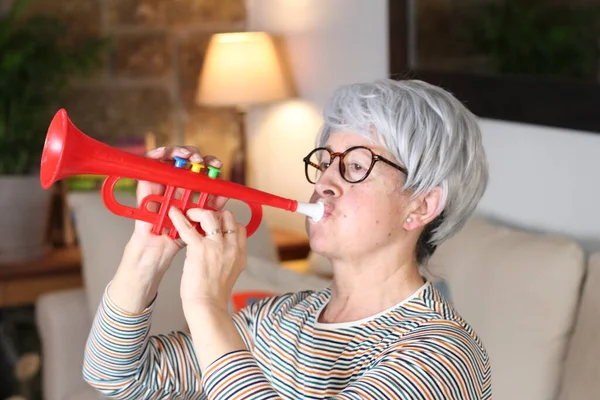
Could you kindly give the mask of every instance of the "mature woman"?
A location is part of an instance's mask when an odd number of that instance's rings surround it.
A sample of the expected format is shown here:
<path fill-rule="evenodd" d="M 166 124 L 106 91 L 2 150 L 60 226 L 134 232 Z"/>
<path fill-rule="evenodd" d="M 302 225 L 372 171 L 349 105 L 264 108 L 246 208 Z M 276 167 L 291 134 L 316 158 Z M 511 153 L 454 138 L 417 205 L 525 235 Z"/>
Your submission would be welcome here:
<path fill-rule="evenodd" d="M 186 215 L 172 208 L 169 215 L 182 237 L 177 241 L 151 234 L 146 223 L 137 222 L 115 277 L 108 286 L 94 322 L 85 354 L 84 377 L 89 383 L 109 397 L 133 399 L 188 398 L 241 399 L 491 399 L 491 371 L 486 349 L 472 328 L 419 272 L 438 245 L 462 228 L 484 192 L 487 181 L 487 165 L 476 118 L 451 95 L 437 87 L 418 81 L 381 80 L 371 83 L 348 85 L 336 91 L 324 112 L 324 126 L 318 137 L 318 147 L 305 158 L 307 180 L 316 185 L 311 200 L 325 203 L 325 216 L 317 222 L 306 219 L 311 249 L 331 260 L 334 272 L 333 284 L 323 290 L 292 293 L 256 302 L 232 316 L 228 312 L 228 304 L 234 283 L 245 266 L 246 231 L 227 211 L 190 210 Z M 161 278 L 177 252 L 186 245 L 187 254 L 179 290 L 190 332 L 147 337 L 152 311 Z M 215 157 L 201 157 L 194 148 L 158 148 L 148 155 L 162 160 L 178 156 L 219 166 Z M 138 191 L 141 197 L 162 188 L 141 181 Z M 189 221 L 199 222 L 207 235 L 200 236 Z M 227 199 L 214 198 L 213 205 L 220 209 Z"/>

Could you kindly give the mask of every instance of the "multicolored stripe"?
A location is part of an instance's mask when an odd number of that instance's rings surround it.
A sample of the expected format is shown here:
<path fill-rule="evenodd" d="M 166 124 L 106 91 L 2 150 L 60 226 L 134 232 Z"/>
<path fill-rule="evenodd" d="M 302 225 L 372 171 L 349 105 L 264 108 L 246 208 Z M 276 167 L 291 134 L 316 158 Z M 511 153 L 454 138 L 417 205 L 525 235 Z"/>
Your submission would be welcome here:
<path fill-rule="evenodd" d="M 123 399 L 282 399 L 491 399 L 491 370 L 486 350 L 473 330 L 431 284 L 426 283 L 418 292 L 400 304 L 373 317 L 352 323 L 324 324 L 318 322 L 319 311 L 328 303 L 331 294 L 329 289 L 288 294 L 256 302 L 232 317 L 249 350 L 227 354 L 209 366 L 201 377 L 190 336 L 182 331 L 153 337 L 148 335 L 152 306 L 137 315 L 127 314 L 114 305 L 105 293 L 88 340 L 84 363 L 84 379 L 106 396 Z"/>

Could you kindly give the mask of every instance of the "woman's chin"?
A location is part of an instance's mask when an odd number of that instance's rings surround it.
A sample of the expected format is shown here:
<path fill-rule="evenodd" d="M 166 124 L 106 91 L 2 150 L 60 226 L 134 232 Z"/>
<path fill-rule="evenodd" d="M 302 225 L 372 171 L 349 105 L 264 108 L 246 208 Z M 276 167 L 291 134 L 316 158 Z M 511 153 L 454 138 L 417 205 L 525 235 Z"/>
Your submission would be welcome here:
<path fill-rule="evenodd" d="M 336 253 L 336 247 L 332 240 L 327 238 L 323 235 L 314 234 L 309 236 L 310 244 L 311 251 L 323 256 L 328 257 Z"/>

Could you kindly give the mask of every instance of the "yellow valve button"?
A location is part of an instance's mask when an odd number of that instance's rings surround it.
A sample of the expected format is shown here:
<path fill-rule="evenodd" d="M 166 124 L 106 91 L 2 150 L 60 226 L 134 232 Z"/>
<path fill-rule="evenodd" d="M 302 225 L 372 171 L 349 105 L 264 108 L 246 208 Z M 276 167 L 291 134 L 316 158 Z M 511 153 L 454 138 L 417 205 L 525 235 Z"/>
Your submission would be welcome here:
<path fill-rule="evenodd" d="M 202 168 L 206 167 L 202 164 L 200 163 L 191 162 L 191 168 L 190 168 L 192 172 L 196 173 L 200 173 Z"/>

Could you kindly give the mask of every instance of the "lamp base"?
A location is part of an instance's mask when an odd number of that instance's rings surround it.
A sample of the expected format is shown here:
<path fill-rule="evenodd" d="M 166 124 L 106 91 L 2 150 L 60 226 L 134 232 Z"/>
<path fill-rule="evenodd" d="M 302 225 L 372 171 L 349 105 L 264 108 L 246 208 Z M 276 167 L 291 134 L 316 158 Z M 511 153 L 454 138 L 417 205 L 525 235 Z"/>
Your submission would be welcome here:
<path fill-rule="evenodd" d="M 234 152 L 232 159 L 232 166 L 230 172 L 230 181 L 240 184 L 244 185 L 246 184 L 245 169 L 245 155 L 242 149 L 238 147 Z"/>
<path fill-rule="evenodd" d="M 239 184 L 246 185 L 246 154 L 247 150 L 246 141 L 246 128 L 245 124 L 246 114 L 246 108 L 239 105 L 236 109 L 237 126 L 238 128 L 239 142 L 238 146 L 234 152 L 232 159 L 232 166 L 230 174 L 230 179 L 231 181 Z"/>

